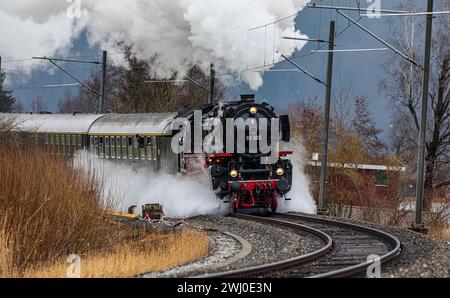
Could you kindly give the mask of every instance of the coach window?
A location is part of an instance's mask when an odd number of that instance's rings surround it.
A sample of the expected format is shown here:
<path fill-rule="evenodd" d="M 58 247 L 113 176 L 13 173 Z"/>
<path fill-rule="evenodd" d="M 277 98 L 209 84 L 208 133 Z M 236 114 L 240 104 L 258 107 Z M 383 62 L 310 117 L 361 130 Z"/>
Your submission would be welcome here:
<path fill-rule="evenodd" d="M 119 137 L 115 136 L 113 136 L 111 140 L 112 148 L 112 154 L 113 158 L 119 158 L 118 155 L 118 148 L 117 148 L 119 145 Z"/>
<path fill-rule="evenodd" d="M 66 151 L 65 155 L 70 156 L 71 154 L 71 136 L 69 135 L 64 135 L 65 141 L 65 145 Z"/>
<path fill-rule="evenodd" d="M 128 159 L 133 159 L 133 138 L 131 137 L 127 137 L 127 153 Z"/>
<path fill-rule="evenodd" d="M 57 145 L 58 144 L 57 140 L 57 138 L 58 140 L 57 135 L 53 135 L 51 136 L 52 144 L 52 152 L 55 156 L 56 155 L 58 154 L 58 150 Z"/>
<path fill-rule="evenodd" d="M 71 154 L 74 155 L 77 150 L 77 142 L 76 135 L 72 135 L 70 136 L 71 140 Z"/>
<path fill-rule="evenodd" d="M 67 147 L 67 155 L 71 156 L 72 154 L 73 144 L 72 139 L 72 135 L 66 135 Z"/>
<path fill-rule="evenodd" d="M 106 136 L 104 138 L 105 156 L 104 154 L 105 158 L 110 158 L 110 137 Z"/>
<path fill-rule="evenodd" d="M 80 135 L 76 135 L 76 138 L 77 150 L 81 150 L 83 149 L 83 145 L 82 143 L 83 137 Z"/>
<path fill-rule="evenodd" d="M 62 145 L 62 138 L 60 134 L 56 135 L 56 136 L 58 147 L 58 155 L 62 155 L 63 150 Z"/>
<path fill-rule="evenodd" d="M 145 138 L 141 136 L 140 137 L 136 137 L 136 144 L 138 151 L 138 155 L 139 159 L 145 159 Z"/>
<path fill-rule="evenodd" d="M 65 148 L 65 135 L 60 135 L 60 146 L 61 150 L 60 154 L 64 156 L 66 151 Z"/>
<path fill-rule="evenodd" d="M 75 155 L 77 144 L 76 135 L 72 135 L 70 136 L 71 140 L 71 154 L 74 155 Z"/>
<path fill-rule="evenodd" d="M 117 159 L 121 159 L 122 157 L 122 137 L 118 136 L 117 138 L 116 136 L 116 157 Z"/>
<path fill-rule="evenodd" d="M 66 135 L 67 144 L 68 154 L 70 156 L 72 156 L 73 152 L 72 153 L 73 149 L 73 144 L 72 135 Z"/>
<path fill-rule="evenodd" d="M 51 153 L 53 153 L 54 144 L 53 139 L 53 135 L 49 134 L 51 135 L 48 135 L 49 143 L 49 148 L 48 152 Z"/>
<path fill-rule="evenodd" d="M 99 144 L 100 141 L 98 136 L 95 136 L 95 142 L 94 140 L 95 148 L 95 153 L 99 158 L 100 156 L 100 144 L 99 146 L 100 142 Z"/>
<path fill-rule="evenodd" d="M 90 140 L 89 142 L 90 148 L 89 148 L 91 152 L 95 154 L 96 153 L 96 149 L 95 138 L 94 136 L 88 136 L 89 140 Z"/>
<path fill-rule="evenodd" d="M 62 153 L 61 141 L 61 137 L 58 133 L 58 135 L 55 135 L 55 142 L 57 145 L 56 151 L 57 155 L 61 155 Z"/>
<path fill-rule="evenodd" d="M 118 156 L 119 158 L 124 159 L 126 158 L 126 151 L 124 147 L 125 140 L 124 137 L 120 136 L 117 139 L 118 152 Z"/>
<path fill-rule="evenodd" d="M 45 137 L 45 148 L 46 152 L 50 152 L 50 135 L 46 134 Z"/>
<path fill-rule="evenodd" d="M 54 143 L 53 141 L 54 145 L 54 151 L 55 155 L 59 155 L 59 135 L 55 134 L 53 137 Z"/>
<path fill-rule="evenodd" d="M 104 157 L 104 141 L 103 137 L 100 136 L 101 137 L 98 137 L 99 154 L 100 157 Z"/>
<path fill-rule="evenodd" d="M 64 136 L 60 134 L 59 136 L 58 134 L 59 148 L 59 153 L 60 155 L 64 155 L 64 143 L 63 138 Z"/>
<path fill-rule="evenodd" d="M 70 156 L 71 154 L 71 140 L 70 135 L 64 135 L 65 147 L 65 155 Z"/>
<path fill-rule="evenodd" d="M 387 171 L 384 171 L 380 170 L 375 172 L 375 185 L 378 186 L 384 186 L 382 187 L 388 186 L 388 182 Z"/>
<path fill-rule="evenodd" d="M 111 152 L 111 158 L 116 158 L 116 150 L 117 146 L 116 142 L 116 138 L 115 136 L 111 136 L 110 138 Z"/>

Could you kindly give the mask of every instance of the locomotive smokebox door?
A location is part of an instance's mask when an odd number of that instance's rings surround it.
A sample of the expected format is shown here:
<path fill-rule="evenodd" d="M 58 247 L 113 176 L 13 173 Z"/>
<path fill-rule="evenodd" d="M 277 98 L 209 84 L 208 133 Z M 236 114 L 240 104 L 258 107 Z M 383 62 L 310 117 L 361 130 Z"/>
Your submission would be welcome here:
<path fill-rule="evenodd" d="M 162 219 L 164 215 L 163 210 L 163 206 L 159 204 L 146 204 L 142 206 L 142 213 L 143 217 L 146 217 L 147 214 L 150 218 L 151 219 Z"/>

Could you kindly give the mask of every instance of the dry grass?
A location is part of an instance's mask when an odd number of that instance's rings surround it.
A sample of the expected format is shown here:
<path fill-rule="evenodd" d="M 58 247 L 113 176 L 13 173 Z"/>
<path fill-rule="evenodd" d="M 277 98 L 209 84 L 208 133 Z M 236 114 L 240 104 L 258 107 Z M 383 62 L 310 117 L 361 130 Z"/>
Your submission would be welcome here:
<path fill-rule="evenodd" d="M 28 266 L 75 252 L 83 253 L 92 249 L 98 249 L 110 246 L 114 238 L 111 237 L 115 226 L 105 224 L 106 215 L 103 210 L 108 208 L 100 198 L 100 189 L 97 183 L 92 179 L 87 178 L 81 171 L 68 166 L 64 160 L 37 152 L 33 150 L 0 150 L 0 223 L 0 233 L 10 256 L 10 262 L 15 270 L 22 271 Z"/>
<path fill-rule="evenodd" d="M 0 123 L 0 277 L 66 277 L 66 257 L 72 254 L 82 255 L 83 270 L 82 277 L 122 277 L 149 271 L 159 270 L 188 262 L 198 258 L 207 252 L 207 243 L 205 235 L 191 231 L 168 234 L 142 234 L 131 231 L 131 227 L 113 222 L 107 214 L 107 210 L 113 210 L 115 203 L 104 201 L 101 191 L 102 187 L 94 173 L 86 174 L 83 169 L 73 167 L 68 160 L 44 153 L 34 146 L 33 138 L 26 136 L 25 146 L 19 144 L 17 134 L 13 133 L 10 124 Z"/>
<path fill-rule="evenodd" d="M 438 225 L 433 225 L 429 227 L 429 235 L 433 238 L 442 241 L 449 241 L 450 243 L 450 228 L 442 224 L 436 224 Z"/>
<path fill-rule="evenodd" d="M 81 258 L 80 278 L 107 278 L 128 277 L 137 275 L 148 272 L 154 272 L 191 262 L 204 256 L 208 251 L 208 243 L 206 235 L 200 232 L 189 230 L 185 230 L 177 233 L 161 234 L 152 234 L 138 241 L 134 241 L 121 244 L 116 247 L 111 251 L 106 253 L 101 253 L 89 254 Z M 55 278 L 66 277 L 66 272 L 68 265 L 64 258 L 55 264 L 26 271 L 22 276 L 28 278 L 46 278 L 51 277 Z"/>

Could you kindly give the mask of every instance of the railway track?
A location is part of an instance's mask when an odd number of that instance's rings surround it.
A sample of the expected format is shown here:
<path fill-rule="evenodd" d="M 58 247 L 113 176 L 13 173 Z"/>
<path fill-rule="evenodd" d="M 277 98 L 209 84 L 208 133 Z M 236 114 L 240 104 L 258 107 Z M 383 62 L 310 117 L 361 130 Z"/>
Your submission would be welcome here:
<path fill-rule="evenodd" d="M 399 255 L 401 251 L 400 241 L 394 236 L 379 230 L 354 224 L 305 215 L 283 214 L 279 213 L 269 217 L 263 217 L 239 214 L 233 216 L 240 219 L 262 222 L 312 234 L 319 238 L 323 245 L 317 250 L 307 254 L 280 261 L 227 272 L 207 275 L 202 277 L 226 278 L 233 277 L 340 277 L 354 276 L 365 272 L 373 262 L 367 260 L 368 255 L 379 255 L 381 264 L 388 262 Z"/>

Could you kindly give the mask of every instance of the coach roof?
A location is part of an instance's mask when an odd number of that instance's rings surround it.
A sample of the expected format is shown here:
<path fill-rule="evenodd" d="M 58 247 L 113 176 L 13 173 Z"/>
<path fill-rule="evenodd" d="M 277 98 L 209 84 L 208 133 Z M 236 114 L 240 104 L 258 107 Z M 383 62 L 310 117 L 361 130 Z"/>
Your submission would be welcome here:
<path fill-rule="evenodd" d="M 14 129 L 20 131 L 26 131 L 38 133 L 49 133 L 72 134 L 87 134 L 92 124 L 98 119 L 104 116 L 100 114 L 0 114 L 0 120 L 9 121 L 14 125 Z"/>
<path fill-rule="evenodd" d="M 172 122 L 178 114 L 176 113 L 149 113 L 145 114 L 108 114 L 96 120 L 89 131 L 89 135 L 136 135 L 138 134 L 143 136 L 156 135 L 170 135 L 172 132 Z"/>

